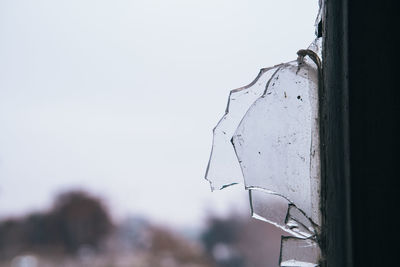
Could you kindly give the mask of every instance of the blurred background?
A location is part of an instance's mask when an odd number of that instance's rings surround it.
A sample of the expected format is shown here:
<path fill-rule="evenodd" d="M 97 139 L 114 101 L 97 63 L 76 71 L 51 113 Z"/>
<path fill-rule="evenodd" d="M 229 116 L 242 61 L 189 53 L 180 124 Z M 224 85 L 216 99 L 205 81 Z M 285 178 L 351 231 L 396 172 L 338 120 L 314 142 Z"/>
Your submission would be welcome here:
<path fill-rule="evenodd" d="M 256 267 L 278 265 L 281 232 L 273 226 L 251 219 L 247 193 L 240 184 L 212 194 L 204 175 L 211 148 L 212 129 L 224 113 L 229 91 L 250 83 L 258 73 L 259 69 L 295 59 L 297 50 L 308 46 L 314 38 L 314 22 L 318 7 L 318 0 L 256 0 L 252 1 L 218 0 L 145 0 L 69 0 L 0 0 L 0 266 L 141 266 L 145 267 L 204 266 Z"/>

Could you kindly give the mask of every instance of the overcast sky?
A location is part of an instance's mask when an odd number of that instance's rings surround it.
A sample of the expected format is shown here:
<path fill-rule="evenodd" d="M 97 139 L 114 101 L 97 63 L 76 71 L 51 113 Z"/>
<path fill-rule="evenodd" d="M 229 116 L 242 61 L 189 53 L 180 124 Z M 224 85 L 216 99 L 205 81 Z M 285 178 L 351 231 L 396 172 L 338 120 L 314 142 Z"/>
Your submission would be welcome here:
<path fill-rule="evenodd" d="M 314 38 L 314 22 L 317 12 L 317 0 L 265 0 L 253 1 L 217 0 L 67 0 L 0 0 L 0 218 L 48 207 L 56 193 L 71 188 L 83 188 L 105 199 L 117 219 L 129 214 L 147 216 L 156 221 L 182 225 L 197 224 L 210 212 L 225 213 L 234 208 L 241 211 L 249 210 L 245 191 L 239 186 L 212 194 L 204 175 L 211 147 L 212 130 L 224 112 L 229 90 L 246 85 L 255 78 L 260 68 L 295 59 L 297 50 L 308 46 Z"/>

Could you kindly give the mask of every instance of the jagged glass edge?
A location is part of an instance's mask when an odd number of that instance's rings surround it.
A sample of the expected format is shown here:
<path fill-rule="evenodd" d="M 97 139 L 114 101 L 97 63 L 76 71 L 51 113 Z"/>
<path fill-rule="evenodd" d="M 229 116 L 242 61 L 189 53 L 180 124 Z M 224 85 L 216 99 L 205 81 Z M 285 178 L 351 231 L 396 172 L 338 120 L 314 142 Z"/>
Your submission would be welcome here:
<path fill-rule="evenodd" d="M 284 63 L 280 64 L 278 64 L 271 67 L 263 68 L 261 69 L 256 77 L 252 82 L 245 86 L 234 89 L 230 91 L 227 103 L 224 114 L 212 131 L 213 133 L 213 137 L 210 155 L 209 158 L 206 170 L 204 177 L 204 179 L 208 181 L 210 185 L 211 191 L 220 190 L 221 190 L 234 185 L 239 184 L 239 182 L 234 182 L 225 184 L 218 188 L 213 185 L 214 182 L 208 176 L 211 160 L 212 158 L 215 139 L 215 133 L 216 129 L 224 119 L 229 113 L 229 110 L 231 99 L 232 94 L 238 92 L 248 89 L 258 82 L 261 76 L 266 72 L 274 69 L 277 68 L 277 69 L 271 76 L 267 83 L 265 88 L 267 88 L 271 79 L 275 74 L 278 70 L 281 65 L 286 64 Z M 241 180 L 244 182 L 243 172 L 241 172 L 242 175 Z M 264 95 L 266 90 L 267 89 L 265 89 L 262 95 Z M 253 105 L 249 105 L 249 109 L 251 106 Z M 243 114 L 245 115 L 247 111 Z M 239 122 L 238 126 L 241 123 Z M 231 144 L 233 146 L 232 141 Z"/>
<path fill-rule="evenodd" d="M 316 233 L 309 230 L 308 229 L 308 228 L 304 226 L 304 228 L 308 230 L 309 234 L 307 235 L 301 233 L 292 229 L 287 223 L 287 220 L 289 216 L 289 210 L 291 206 L 295 206 L 293 204 L 289 202 L 287 206 L 286 215 L 284 222 L 282 225 L 257 213 L 254 208 L 253 201 L 252 192 L 255 191 L 261 191 L 267 194 L 276 195 L 280 197 L 282 196 L 275 194 L 274 194 L 270 192 L 266 192 L 265 190 L 248 189 L 249 194 L 249 198 L 251 217 L 258 220 L 266 222 L 273 225 L 286 232 L 296 237 L 303 239 L 307 239 L 315 236 L 317 234 Z"/>
<path fill-rule="evenodd" d="M 241 163 L 240 166 L 242 171 L 243 179 L 246 191 L 247 190 L 259 190 L 285 198 L 288 202 L 292 204 L 306 216 L 310 221 L 313 225 L 318 226 L 318 224 L 313 221 L 310 216 L 305 215 L 304 211 L 303 211 L 297 207 L 293 201 L 286 196 L 280 193 L 264 188 L 256 186 L 250 186 L 246 184 L 246 180 L 243 174 L 243 171 Z M 255 102 L 259 99 L 265 97 L 268 93 L 268 88 L 270 83 L 273 79 L 279 72 L 282 68 L 294 66 L 292 65 L 297 64 L 299 68 L 303 65 L 299 64 L 299 59 L 291 61 L 284 63 L 274 66 L 278 68 L 277 69 L 271 76 L 269 80 L 266 85 L 265 91 L 264 92 Z M 240 162 L 235 146 L 233 142 L 233 137 L 231 140 L 232 145 L 234 149 L 239 162 Z M 316 39 L 310 46 L 315 43 L 318 39 L 322 39 L 320 38 L 316 38 Z M 246 117 L 247 111 L 243 116 L 242 120 Z M 317 45 L 316 44 L 316 48 L 312 49 L 310 49 L 314 51 L 319 46 Z M 320 227 L 316 227 L 317 230 Z M 308 63 L 308 60 L 305 61 Z M 250 106 L 248 110 L 251 108 Z"/>
<path fill-rule="evenodd" d="M 318 267 L 322 264 L 320 264 L 321 260 L 321 250 L 319 244 L 316 239 L 312 238 L 310 238 L 304 239 L 295 237 L 287 236 L 282 236 L 281 239 L 281 244 L 279 262 L 279 266 L 284 267 L 292 266 L 295 267 Z M 283 248 L 285 241 L 285 240 L 289 240 L 289 239 L 302 241 L 306 242 L 310 242 L 314 244 L 316 249 L 318 249 L 318 253 L 316 262 L 307 262 L 293 259 L 293 260 L 282 261 L 283 257 L 283 254 L 286 253 Z"/>

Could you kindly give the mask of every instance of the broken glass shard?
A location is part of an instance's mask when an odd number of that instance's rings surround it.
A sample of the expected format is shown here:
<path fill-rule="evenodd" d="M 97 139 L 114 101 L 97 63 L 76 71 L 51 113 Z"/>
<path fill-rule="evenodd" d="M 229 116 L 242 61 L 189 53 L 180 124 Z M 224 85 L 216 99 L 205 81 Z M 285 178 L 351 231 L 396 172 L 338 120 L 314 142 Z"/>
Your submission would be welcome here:
<path fill-rule="evenodd" d="M 212 150 L 205 178 L 210 182 L 212 190 L 219 189 L 244 181 L 245 187 L 249 192 L 251 213 L 254 218 L 268 222 L 291 234 L 292 237 L 282 237 L 280 266 L 318 266 L 321 254 L 317 241 L 320 233 L 320 159 L 318 91 L 321 87 L 321 38 L 317 38 L 306 50 L 298 50 L 298 60 L 261 70 L 258 76 L 250 85 L 231 91 L 225 114 L 214 129 Z"/>
<path fill-rule="evenodd" d="M 308 49 L 312 51 L 317 54 L 320 60 L 322 60 L 322 38 L 317 38 L 309 45 Z"/>
<path fill-rule="evenodd" d="M 225 188 L 227 186 L 243 182 L 243 176 L 232 145 L 231 140 L 233 135 L 244 115 L 250 106 L 264 93 L 267 84 L 271 77 L 277 69 L 277 67 L 273 67 L 261 70 L 255 80 L 247 86 L 233 90 L 230 93 L 228 102 L 225 114 L 214 129 L 213 132 L 213 142 L 211 154 L 206 173 L 206 178 L 210 183 L 212 190 Z"/>
<path fill-rule="evenodd" d="M 249 190 L 250 203 L 252 216 L 254 218 L 268 222 L 282 229 L 286 230 L 285 220 L 287 215 L 288 209 L 288 201 L 284 198 L 280 196 L 267 193 L 262 191 L 256 190 Z"/>
<path fill-rule="evenodd" d="M 325 10 L 324 5 L 325 7 L 325 1 L 321 0 L 319 0 L 319 8 L 317 16 L 314 24 L 315 30 L 315 35 L 318 37 L 322 37 L 323 33 L 323 19 L 325 16 Z"/>
<path fill-rule="evenodd" d="M 285 220 L 286 225 L 287 225 L 294 231 L 303 233 L 304 232 L 309 234 L 311 235 L 307 237 L 314 236 L 319 232 L 319 226 L 312 222 L 312 220 L 305 215 L 302 211 L 297 208 L 292 204 L 289 204 L 289 206 L 287 216 Z"/>
<path fill-rule="evenodd" d="M 301 238 L 308 238 L 316 235 L 315 230 L 310 221 L 304 214 L 293 205 L 289 203 L 286 199 L 278 195 L 271 194 L 260 190 L 249 190 L 250 201 L 252 217 L 272 224 L 292 235 Z"/>
<path fill-rule="evenodd" d="M 296 61 L 284 64 L 273 74 L 264 94 L 252 104 L 244 116 L 232 138 L 232 142 L 243 173 L 246 189 L 261 189 L 284 197 L 302 211 L 314 222 L 319 224 L 319 140 L 318 115 L 318 72 L 316 64 L 308 59 L 304 59 L 300 62 Z"/>
<path fill-rule="evenodd" d="M 282 237 L 281 244 L 280 266 L 283 267 L 295 266 L 298 267 L 311 267 L 318 266 L 321 258 L 321 252 L 317 242 L 312 239 L 301 239 L 293 237 Z"/>

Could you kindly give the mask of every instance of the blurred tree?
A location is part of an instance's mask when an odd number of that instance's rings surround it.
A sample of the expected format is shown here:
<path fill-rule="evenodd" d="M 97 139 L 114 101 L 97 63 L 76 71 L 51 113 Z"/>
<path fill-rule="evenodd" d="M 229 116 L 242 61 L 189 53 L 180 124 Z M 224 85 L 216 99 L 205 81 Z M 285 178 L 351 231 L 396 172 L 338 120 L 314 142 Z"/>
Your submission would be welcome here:
<path fill-rule="evenodd" d="M 19 252 L 23 250 L 25 245 L 24 240 L 24 233 L 21 224 L 18 220 L 12 219 L 8 219 L 0 224 L 0 258 L 6 258 L 12 256 Z"/>
<path fill-rule="evenodd" d="M 216 245 L 220 243 L 231 244 L 237 241 L 238 235 L 240 228 L 241 221 L 238 219 L 234 219 L 233 216 L 229 218 L 219 218 L 213 217 L 209 219 L 208 224 L 208 228 L 203 233 L 201 238 L 206 248 L 210 253 L 212 250 Z"/>
<path fill-rule="evenodd" d="M 169 230 L 161 227 L 152 226 L 148 229 L 150 237 L 150 241 L 149 256 L 147 264 L 152 267 L 173 266 L 184 266 L 213 267 L 214 265 L 211 260 L 203 250 L 201 246 L 198 243 L 192 242 Z"/>
<path fill-rule="evenodd" d="M 211 217 L 208 221 L 207 227 L 202 234 L 201 238 L 205 248 L 212 257 L 219 267 L 274 267 L 278 265 L 280 246 L 280 240 L 281 236 L 286 234 L 274 226 L 268 223 L 249 218 L 244 218 L 237 215 L 232 215 L 227 218 L 219 218 Z"/>
<path fill-rule="evenodd" d="M 209 218 L 208 225 L 207 229 L 203 233 L 201 237 L 203 243 L 205 247 L 208 252 L 213 258 L 218 265 L 222 267 L 240 267 L 245 266 L 244 259 L 240 252 L 236 250 L 236 244 L 240 243 L 239 236 L 241 228 L 244 224 L 242 220 L 235 216 L 232 216 L 228 218 L 217 218 L 215 217 Z"/>
<path fill-rule="evenodd" d="M 95 249 L 99 247 L 101 240 L 109 234 L 113 228 L 109 214 L 100 199 L 93 197 L 82 191 L 74 191 L 61 194 L 58 196 L 53 207 L 49 212 L 43 213 L 32 213 L 21 219 L 12 219 L 4 221 L 0 223 L 0 258 L 9 258 L 26 251 L 33 251 L 37 253 L 43 252 L 49 254 L 61 252 L 75 253 L 83 245 L 91 247 Z"/>
<path fill-rule="evenodd" d="M 102 204 L 100 200 L 88 195 L 82 191 L 74 191 L 59 195 L 55 202 L 54 208 L 49 215 L 51 221 L 58 233 L 54 233 L 59 240 L 64 245 L 68 252 L 76 252 L 81 245 L 89 245 L 95 248 L 98 248 L 100 242 L 112 229 L 112 225 L 110 217 L 106 209 Z"/>

